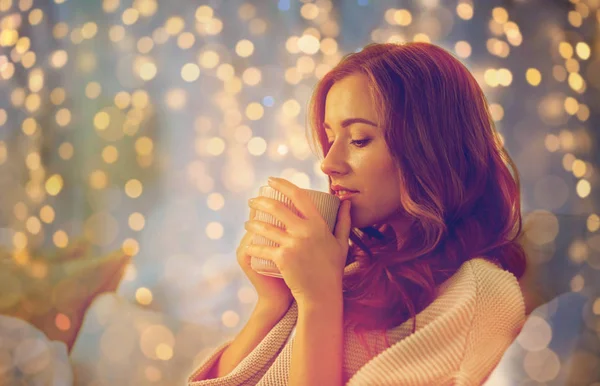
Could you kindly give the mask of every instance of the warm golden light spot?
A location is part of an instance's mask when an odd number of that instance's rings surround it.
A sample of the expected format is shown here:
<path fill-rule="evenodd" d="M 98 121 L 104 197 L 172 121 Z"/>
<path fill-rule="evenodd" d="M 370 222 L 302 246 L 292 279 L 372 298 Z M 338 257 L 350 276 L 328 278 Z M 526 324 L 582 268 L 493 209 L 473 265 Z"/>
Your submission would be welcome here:
<path fill-rule="evenodd" d="M 217 69 L 216 75 L 220 80 L 225 81 L 230 80 L 235 75 L 235 71 L 232 65 L 228 64 L 229 63 L 225 63 L 220 65 Z"/>
<path fill-rule="evenodd" d="M 44 15 L 41 9 L 33 9 L 29 14 L 28 20 L 31 25 L 36 25 L 40 23 L 43 19 Z"/>
<path fill-rule="evenodd" d="M 286 50 L 291 53 L 294 54 L 299 53 L 300 49 L 298 45 L 299 37 L 295 36 L 290 36 L 286 41 Z"/>
<path fill-rule="evenodd" d="M 264 109 L 263 106 L 259 103 L 254 102 L 249 104 L 246 108 L 245 113 L 249 120 L 257 120 L 261 119 L 264 113 Z"/>
<path fill-rule="evenodd" d="M 258 84 L 261 80 L 262 76 L 261 72 L 258 68 L 254 67 L 250 67 L 243 72 L 242 76 L 242 80 L 247 84 L 253 86 Z"/>
<path fill-rule="evenodd" d="M 191 48 L 194 44 L 195 42 L 195 38 L 193 34 L 189 32 L 185 32 L 181 34 L 180 34 L 177 39 L 177 43 L 178 47 L 184 50 Z"/>
<path fill-rule="evenodd" d="M 246 39 L 241 39 L 236 45 L 235 50 L 238 55 L 242 57 L 248 57 L 252 55 L 254 51 L 254 45 L 251 41 Z"/>
<path fill-rule="evenodd" d="M 319 14 L 319 8 L 316 4 L 310 3 L 306 3 L 301 7 L 300 12 L 302 17 L 308 20 L 313 20 L 317 18 Z"/>
<path fill-rule="evenodd" d="M 314 54 L 318 52 L 320 48 L 320 43 L 318 38 L 312 35 L 306 34 L 298 39 L 297 44 L 298 48 L 303 52 L 310 55 Z"/>
<path fill-rule="evenodd" d="M 296 67 L 298 71 L 298 72 L 306 74 L 311 73 L 315 68 L 316 64 L 313 58 L 309 56 L 303 56 L 299 57 L 296 63 Z"/>
<path fill-rule="evenodd" d="M 255 18 L 250 21 L 249 26 L 250 33 L 254 35 L 261 35 L 265 33 L 267 29 L 267 22 L 259 18 Z"/>
<path fill-rule="evenodd" d="M 579 274 L 573 277 L 570 282 L 570 287 L 572 292 L 579 292 L 583 289 L 585 285 L 585 281 L 584 277 Z"/>
<path fill-rule="evenodd" d="M 496 23 L 503 24 L 507 22 L 508 22 L 509 17 L 508 13 L 506 9 L 501 7 L 494 7 L 492 11 L 492 17 Z"/>
<path fill-rule="evenodd" d="M 137 198 L 142 194 L 143 188 L 142 184 L 139 180 L 135 179 L 130 179 L 125 185 L 125 192 L 129 197 L 133 198 Z"/>
<path fill-rule="evenodd" d="M 200 23 L 208 23 L 213 17 L 214 12 L 212 8 L 210 6 L 206 5 L 201 5 L 203 6 L 199 6 L 196 10 L 195 15 L 196 20 Z"/>
<path fill-rule="evenodd" d="M 51 66 L 57 69 L 61 68 L 67 63 L 68 59 L 68 55 L 66 51 L 64 50 L 57 50 L 52 53 L 50 58 L 50 62 Z"/>
<path fill-rule="evenodd" d="M 591 191 L 591 186 L 590 182 L 585 179 L 580 179 L 576 185 L 576 190 L 579 197 L 584 198 L 585 198 L 590 195 Z"/>
<path fill-rule="evenodd" d="M 87 39 L 91 39 L 95 36 L 96 36 L 98 29 L 97 24 L 94 22 L 87 22 L 82 26 L 81 31 L 83 38 Z"/>
<path fill-rule="evenodd" d="M 266 142 L 263 138 L 259 137 L 253 137 L 253 138 L 249 140 L 247 145 L 249 153 L 255 156 L 259 156 L 265 153 L 265 152 L 267 148 L 267 144 Z"/>
<path fill-rule="evenodd" d="M 114 100 L 114 104 L 120 109 L 126 109 L 130 105 L 132 97 L 131 96 L 128 92 L 124 91 L 120 91 L 115 95 Z"/>
<path fill-rule="evenodd" d="M 194 63 L 187 63 L 182 67 L 181 72 L 181 78 L 187 82 L 192 82 L 198 79 L 198 78 L 200 74 L 200 70 L 198 66 Z"/>
<path fill-rule="evenodd" d="M 504 110 L 502 106 L 499 104 L 493 103 L 489 105 L 490 113 L 492 117 L 493 120 L 497 122 L 502 120 L 504 116 Z"/>
<path fill-rule="evenodd" d="M 559 137 L 553 134 L 547 134 L 545 138 L 545 146 L 547 150 L 551 152 L 555 152 L 559 150 L 560 148 L 560 142 Z"/>
<path fill-rule="evenodd" d="M 214 51 L 208 50 L 201 53 L 198 58 L 198 64 L 203 67 L 206 68 L 213 68 L 218 65 L 220 58 L 219 59 L 219 54 Z"/>
<path fill-rule="evenodd" d="M 25 91 L 23 88 L 16 88 L 12 91 L 11 96 L 11 103 L 12 103 L 14 107 L 19 107 L 23 105 L 25 101 L 26 96 Z"/>
<path fill-rule="evenodd" d="M 15 46 L 15 52 L 21 54 L 23 54 L 29 50 L 30 46 L 31 43 L 29 38 L 25 36 L 24 36 L 20 38 L 19 38 Z"/>
<path fill-rule="evenodd" d="M 577 112 L 579 108 L 579 104 L 575 98 L 571 97 L 567 97 L 565 100 L 564 104 L 564 108 L 566 112 L 570 115 L 575 115 Z"/>
<path fill-rule="evenodd" d="M 91 187 L 98 190 L 106 188 L 108 181 L 108 177 L 104 171 L 100 170 L 95 170 L 90 173 L 89 180 L 89 182 Z"/>
<path fill-rule="evenodd" d="M 587 228 L 590 232 L 595 232 L 599 230 L 600 228 L 600 216 L 594 213 L 589 215 L 586 222 Z"/>
<path fill-rule="evenodd" d="M 94 99 L 97 98 L 100 94 L 102 89 L 99 83 L 97 82 L 89 82 L 86 87 L 85 92 L 86 96 L 90 99 Z"/>
<path fill-rule="evenodd" d="M 583 89 L 585 85 L 585 82 L 581 75 L 577 73 L 570 73 L 568 77 L 568 83 L 571 88 L 576 91 L 584 91 Z"/>
<path fill-rule="evenodd" d="M 539 70 L 535 68 L 528 68 L 526 72 L 526 79 L 528 83 L 534 86 L 538 86 L 541 82 L 542 78 L 541 74 Z"/>
<path fill-rule="evenodd" d="M 587 166 L 586 166 L 585 162 L 579 159 L 576 159 L 571 166 L 571 172 L 572 170 L 574 176 L 580 178 L 584 176 L 587 170 Z"/>
<path fill-rule="evenodd" d="M 240 319 L 239 314 L 232 310 L 226 310 L 222 315 L 221 320 L 224 326 L 231 328 L 236 327 L 239 323 Z"/>
<path fill-rule="evenodd" d="M 148 81 L 152 79 L 156 76 L 157 70 L 157 69 L 156 65 L 152 62 L 148 61 L 145 61 L 139 65 L 139 69 L 136 70 L 139 74 L 139 75 L 143 80 Z"/>
<path fill-rule="evenodd" d="M 65 231 L 61 230 L 57 230 L 53 235 L 53 242 L 57 247 L 61 248 L 65 248 L 68 244 L 68 237 Z"/>
<path fill-rule="evenodd" d="M 431 43 L 431 39 L 430 38 L 427 34 L 423 33 L 418 33 L 414 35 L 413 40 L 415 42 L 420 42 Z"/>
<path fill-rule="evenodd" d="M 214 240 L 216 240 L 222 238 L 224 231 L 224 229 L 221 223 L 217 222 L 210 222 L 206 227 L 205 231 L 208 238 Z"/>
<path fill-rule="evenodd" d="M 143 136 L 137 139 L 135 143 L 135 148 L 136 152 L 140 155 L 148 155 L 152 153 L 153 147 L 153 141 L 148 137 Z"/>
<path fill-rule="evenodd" d="M 156 355 L 159 359 L 164 360 L 166 361 L 171 359 L 173 354 L 173 350 L 172 347 L 166 344 L 162 343 L 161 343 L 157 345 L 156 350 Z"/>
<path fill-rule="evenodd" d="M 579 120 L 583 122 L 589 119 L 590 113 L 590 111 L 587 105 L 585 104 L 580 104 L 579 107 L 579 109 L 576 115 Z"/>
<path fill-rule="evenodd" d="M 64 160 L 68 160 L 73 157 L 74 152 L 74 148 L 72 144 L 68 142 L 63 142 L 59 147 L 58 152 L 60 157 Z"/>
<path fill-rule="evenodd" d="M 456 8 L 456 12 L 459 17 L 460 18 L 464 20 L 468 20 L 472 19 L 474 12 L 473 6 L 472 5 L 467 3 L 462 2 L 458 4 Z"/>
<path fill-rule="evenodd" d="M 41 101 L 39 94 L 33 93 L 27 96 L 25 100 L 25 105 L 26 109 L 30 112 L 32 112 L 36 111 L 40 107 Z"/>
<path fill-rule="evenodd" d="M 472 53 L 472 49 L 470 44 L 466 41 L 457 41 L 455 45 L 454 49 L 457 55 L 461 58 L 466 58 L 470 57 Z"/>
<path fill-rule="evenodd" d="M 63 181 L 62 177 L 58 174 L 54 174 L 46 180 L 45 186 L 46 190 L 49 195 L 54 196 L 58 195 L 61 190 L 63 187 Z"/>
<path fill-rule="evenodd" d="M 569 11 L 567 17 L 568 20 L 571 25 L 577 28 L 581 27 L 583 20 L 582 16 L 579 12 L 575 11 Z"/>
<path fill-rule="evenodd" d="M 393 14 L 393 20 L 395 24 L 402 26 L 407 26 L 411 24 L 412 22 L 412 17 L 411 12 L 405 9 L 397 9 Z"/>
<path fill-rule="evenodd" d="M 41 163 L 40 153 L 35 151 L 28 154 L 25 162 L 29 170 L 35 170 L 39 168 Z"/>
<path fill-rule="evenodd" d="M 215 211 L 217 211 L 224 208 L 225 202 L 223 195 L 219 193 L 212 193 L 208 195 L 207 200 L 207 206 L 211 209 Z"/>
<path fill-rule="evenodd" d="M 591 52 L 591 50 L 589 46 L 586 42 L 580 42 L 576 44 L 576 52 L 579 57 L 583 60 L 585 60 L 589 59 Z"/>
<path fill-rule="evenodd" d="M 559 53 L 564 59 L 568 59 L 572 57 L 573 55 L 573 48 L 571 44 L 567 42 L 560 42 L 559 45 L 558 50 L 559 48 Z"/>
<path fill-rule="evenodd" d="M 111 164 L 117 161 L 118 157 L 118 151 L 116 147 L 111 145 L 107 145 L 102 151 L 102 154 L 101 154 L 103 161 L 109 164 Z"/>
<path fill-rule="evenodd" d="M 132 8 L 128 8 L 123 12 L 122 16 L 122 20 L 125 25 L 131 25 L 135 23 L 138 20 L 139 16 L 139 11 L 136 9 Z"/>
<path fill-rule="evenodd" d="M 149 289 L 144 287 L 141 287 L 136 290 L 135 297 L 137 302 L 142 305 L 148 305 L 152 303 L 153 297 L 152 293 Z"/>
<path fill-rule="evenodd" d="M 38 126 L 37 122 L 34 118 L 30 117 L 29 117 L 25 119 L 24 120 L 21 127 L 24 134 L 28 136 L 30 136 L 34 135 L 37 130 Z"/>
<path fill-rule="evenodd" d="M 71 328 L 71 324 L 70 320 L 68 316 L 62 313 L 57 313 L 56 317 L 55 318 L 55 324 L 58 329 L 62 331 L 67 331 Z"/>
<path fill-rule="evenodd" d="M 288 99 L 290 100 L 285 101 L 282 106 L 282 110 L 285 115 L 291 118 L 298 116 L 301 110 L 301 106 L 299 102 L 297 100 L 293 99 Z"/>
<path fill-rule="evenodd" d="M 104 130 L 109 126 L 110 122 L 110 115 L 105 111 L 101 111 L 97 113 L 96 113 L 94 117 L 94 125 L 97 130 Z"/>
<path fill-rule="evenodd" d="M 135 0 L 133 3 L 133 7 L 139 11 L 141 16 L 145 17 L 149 17 L 153 16 L 156 12 L 158 8 L 158 4 L 156 0 Z"/>
<path fill-rule="evenodd" d="M 122 249 L 126 255 L 130 256 L 134 256 L 138 254 L 139 252 L 139 244 L 135 239 L 129 238 L 125 239 L 122 245 Z"/>
<path fill-rule="evenodd" d="M 183 30 L 185 26 L 185 22 L 184 21 L 181 17 L 177 16 L 173 16 L 168 18 L 166 22 L 164 27 L 166 31 L 169 35 L 174 36 L 178 34 Z"/>
<path fill-rule="evenodd" d="M 146 54 L 151 51 L 154 46 L 154 42 L 151 37 L 146 36 L 141 38 L 140 38 L 137 43 L 137 49 L 140 53 L 145 54 Z"/>
<path fill-rule="evenodd" d="M 31 68 L 36 62 L 36 56 L 35 52 L 31 51 L 29 51 L 23 55 L 21 62 L 24 68 Z"/>
<path fill-rule="evenodd" d="M 145 224 L 145 220 L 144 215 L 138 212 L 134 212 L 129 216 L 128 221 L 129 226 L 132 230 L 136 231 L 140 231 L 144 228 Z"/>
<path fill-rule="evenodd" d="M 206 149 L 207 153 L 213 156 L 217 156 L 223 153 L 225 149 L 225 143 L 222 138 L 218 137 L 214 137 L 210 139 L 209 139 L 206 145 Z"/>
<path fill-rule="evenodd" d="M 153 382 L 157 382 L 161 380 L 162 378 L 162 372 L 157 368 L 153 366 L 149 365 L 145 367 L 144 373 L 148 381 Z"/>
<path fill-rule="evenodd" d="M 124 27 L 120 25 L 116 25 L 109 28 L 109 38 L 112 42 L 116 43 L 122 40 L 125 36 L 126 31 Z"/>
<path fill-rule="evenodd" d="M 3 142 L 5 141 L 0 141 L 0 165 L 1 165 L 5 163 L 8 156 L 7 148 L 5 143 Z"/>
<path fill-rule="evenodd" d="M 120 0 L 103 0 L 102 7 L 104 12 L 107 13 L 112 13 L 116 11 L 119 8 L 120 4 Z"/>
<path fill-rule="evenodd" d="M 43 222 L 49 224 L 53 222 L 55 217 L 55 213 L 53 208 L 49 205 L 44 205 L 40 210 L 40 217 Z"/>
<path fill-rule="evenodd" d="M 28 239 L 26 235 L 22 232 L 18 231 L 13 234 L 13 236 L 12 240 L 14 248 L 18 250 L 21 250 L 26 248 L 28 244 Z"/>
<path fill-rule="evenodd" d="M 63 22 L 58 22 L 53 28 L 52 33 L 55 39 L 61 39 L 67 36 L 69 32 L 69 28 L 67 23 Z"/>
<path fill-rule="evenodd" d="M 138 109 L 143 109 L 148 106 L 150 100 L 149 97 L 148 93 L 144 90 L 136 90 L 132 95 L 132 102 L 131 102 L 134 107 Z"/>
<path fill-rule="evenodd" d="M 180 110 L 184 108 L 187 102 L 187 94 L 185 90 L 181 89 L 173 89 L 166 92 L 165 101 L 168 107 L 174 110 Z"/>
<path fill-rule="evenodd" d="M 13 209 L 14 214 L 17 219 L 23 222 L 28 215 L 28 208 L 26 204 L 21 201 L 16 203 Z"/>
<path fill-rule="evenodd" d="M 68 125 L 71 121 L 71 113 L 67 108 L 63 108 L 59 110 L 58 110 L 55 117 L 56 121 L 59 126 L 64 127 Z"/>
<path fill-rule="evenodd" d="M 8 117 L 5 109 L 1 109 L 0 107 L 0 126 L 3 126 L 6 122 Z"/>
<path fill-rule="evenodd" d="M 224 89 L 227 93 L 232 94 L 236 94 L 240 92 L 242 88 L 242 83 L 241 79 L 237 78 L 237 76 L 225 81 Z"/>
<path fill-rule="evenodd" d="M 32 216 L 27 219 L 26 224 L 26 228 L 28 232 L 34 235 L 36 235 L 40 232 L 41 228 L 41 224 L 40 220 L 36 217 Z"/>

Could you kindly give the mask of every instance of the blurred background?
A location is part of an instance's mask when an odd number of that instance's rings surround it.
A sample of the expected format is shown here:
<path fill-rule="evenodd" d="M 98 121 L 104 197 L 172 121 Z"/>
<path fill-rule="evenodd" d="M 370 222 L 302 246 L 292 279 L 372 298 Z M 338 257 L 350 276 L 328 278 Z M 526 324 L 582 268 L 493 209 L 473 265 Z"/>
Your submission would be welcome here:
<path fill-rule="evenodd" d="M 56 384 L 180 384 L 216 345 L 240 332 L 254 306 L 257 297 L 234 257 L 249 211 L 247 203 L 269 176 L 281 176 L 304 188 L 327 190 L 327 180 L 306 140 L 306 107 L 314 86 L 343 56 L 373 42 L 429 41 L 450 51 L 470 69 L 487 96 L 495 124 L 520 171 L 526 248 L 531 264 L 522 284 L 528 289 L 528 322 L 489 380 L 492 385 L 600 385 L 600 202 L 598 170 L 600 153 L 600 0 L 452 0 L 377 1 L 373 0 L 165 1 L 149 0 L 0 0 L 0 383 L 11 384 L 51 379 Z"/>

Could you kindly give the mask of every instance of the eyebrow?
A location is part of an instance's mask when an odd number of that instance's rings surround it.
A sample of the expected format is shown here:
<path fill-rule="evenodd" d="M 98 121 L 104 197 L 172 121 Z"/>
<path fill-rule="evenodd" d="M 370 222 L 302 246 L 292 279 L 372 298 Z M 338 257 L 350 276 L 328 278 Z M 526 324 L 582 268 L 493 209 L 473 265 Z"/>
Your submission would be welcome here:
<path fill-rule="evenodd" d="M 350 118 L 343 120 L 341 124 L 342 128 L 344 128 L 355 123 L 364 123 L 372 126 L 377 127 L 377 124 L 373 122 L 363 118 Z M 331 127 L 326 123 L 324 123 L 324 126 L 327 130 L 327 128 L 331 130 Z"/>

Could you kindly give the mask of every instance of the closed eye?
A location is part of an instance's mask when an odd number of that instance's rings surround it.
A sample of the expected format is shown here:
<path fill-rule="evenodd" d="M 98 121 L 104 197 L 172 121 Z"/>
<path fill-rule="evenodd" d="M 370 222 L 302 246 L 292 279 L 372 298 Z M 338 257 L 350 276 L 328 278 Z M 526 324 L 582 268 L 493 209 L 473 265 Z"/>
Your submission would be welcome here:
<path fill-rule="evenodd" d="M 370 139 L 364 139 L 362 140 L 355 140 L 351 141 L 351 145 L 352 144 L 359 148 L 365 147 L 370 141 Z M 333 140 L 332 142 L 328 142 L 329 147 L 331 147 L 333 144 Z"/>

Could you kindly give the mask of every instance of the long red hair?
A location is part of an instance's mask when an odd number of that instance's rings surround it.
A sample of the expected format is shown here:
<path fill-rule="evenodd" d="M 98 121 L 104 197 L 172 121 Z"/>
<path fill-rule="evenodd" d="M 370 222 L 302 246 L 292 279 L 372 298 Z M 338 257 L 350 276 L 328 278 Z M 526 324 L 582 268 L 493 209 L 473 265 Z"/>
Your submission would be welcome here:
<path fill-rule="evenodd" d="M 344 318 L 346 326 L 353 324 L 364 345 L 364 332 L 368 330 L 387 330 L 413 317 L 413 333 L 416 328 L 416 314 L 428 306 L 437 296 L 436 287 L 454 274 L 464 261 L 483 256 L 520 278 L 526 269 L 526 255 L 518 240 L 522 233 L 519 174 L 514 163 L 504 147 L 490 114 L 486 97 L 475 79 L 466 67 L 449 52 L 434 44 L 414 42 L 402 44 L 369 44 L 357 53 L 348 54 L 316 84 L 308 110 L 313 153 L 317 144 L 320 148 L 319 157 L 324 158 L 330 150 L 324 128 L 325 103 L 327 94 L 334 83 L 351 74 L 362 73 L 369 78 L 369 93 L 374 102 L 381 127 L 385 128 L 385 142 L 397 166 L 401 184 L 400 199 L 406 216 L 414 221 L 402 243 L 398 243 L 386 224 L 377 224 L 364 228 L 352 228 L 350 236 L 350 245 L 346 264 L 359 260 L 360 266 L 358 273 L 344 277 Z"/>

